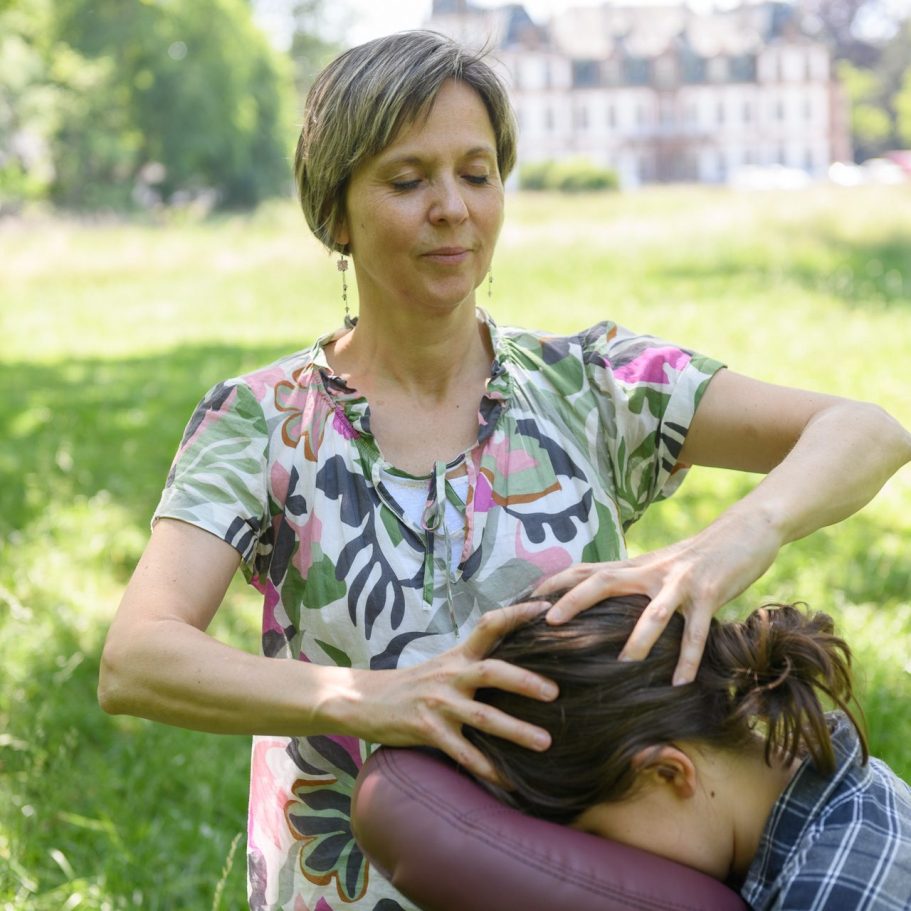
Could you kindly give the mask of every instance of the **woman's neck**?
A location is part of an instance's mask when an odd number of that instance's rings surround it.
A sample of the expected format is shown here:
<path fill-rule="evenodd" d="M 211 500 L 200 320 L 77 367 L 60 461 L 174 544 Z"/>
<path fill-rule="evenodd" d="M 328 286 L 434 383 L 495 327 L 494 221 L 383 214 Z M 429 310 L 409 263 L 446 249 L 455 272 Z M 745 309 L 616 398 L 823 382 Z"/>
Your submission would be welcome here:
<path fill-rule="evenodd" d="M 353 381 L 353 385 L 367 394 L 387 390 L 395 390 L 421 399 L 443 401 L 457 388 L 468 382 L 486 379 L 493 356 L 492 344 L 486 326 L 478 321 L 473 300 L 447 313 L 385 312 L 379 316 L 368 310 L 361 313 L 355 329 L 338 339 L 326 352 L 333 372 Z"/>

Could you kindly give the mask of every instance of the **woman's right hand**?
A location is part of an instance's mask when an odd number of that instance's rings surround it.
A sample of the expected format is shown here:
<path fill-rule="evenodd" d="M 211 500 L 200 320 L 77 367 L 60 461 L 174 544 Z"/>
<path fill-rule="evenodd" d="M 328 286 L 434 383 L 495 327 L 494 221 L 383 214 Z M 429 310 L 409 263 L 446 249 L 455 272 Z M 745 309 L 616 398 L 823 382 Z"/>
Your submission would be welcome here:
<path fill-rule="evenodd" d="M 462 725 L 468 725 L 538 751 L 546 750 L 550 745 L 550 736 L 545 730 L 518 720 L 474 699 L 475 690 L 484 687 L 497 688 L 545 701 L 557 698 L 557 687 L 553 682 L 516 666 L 487 656 L 502 637 L 549 607 L 549 603 L 529 602 L 510 606 L 485 614 L 465 642 L 434 658 L 408 668 L 385 671 L 355 672 L 359 706 L 354 733 L 367 740 L 392 746 L 431 746 L 443 751 L 475 776 L 500 784 L 494 766 L 462 735 Z"/>
<path fill-rule="evenodd" d="M 540 751 L 550 745 L 547 733 L 473 700 L 478 687 L 497 687 L 539 699 L 555 698 L 556 685 L 520 668 L 487 657 L 500 638 L 551 605 L 540 601 L 516 605 L 485 614 L 464 643 L 415 667 L 384 671 L 318 665 L 304 661 L 280 660 L 249 654 L 220 643 L 205 632 L 239 563 L 238 551 L 212 534 L 178 520 L 162 519 L 157 523 L 113 623 L 104 652 L 99 695 L 106 712 L 131 714 L 196 730 L 282 736 L 309 736 L 315 734 L 351 734 L 373 742 L 394 745 L 428 745 L 441 749 L 478 777 L 497 780 L 491 764 L 461 735 L 464 723 Z"/>

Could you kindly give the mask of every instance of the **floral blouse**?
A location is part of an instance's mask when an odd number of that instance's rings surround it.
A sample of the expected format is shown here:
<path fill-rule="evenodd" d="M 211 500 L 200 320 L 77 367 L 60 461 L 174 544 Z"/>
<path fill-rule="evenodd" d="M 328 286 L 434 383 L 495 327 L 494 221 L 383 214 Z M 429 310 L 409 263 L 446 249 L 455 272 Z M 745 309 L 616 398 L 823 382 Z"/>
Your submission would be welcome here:
<path fill-rule="evenodd" d="M 397 504 L 389 472 L 413 484 L 415 480 L 386 463 L 371 432 L 368 402 L 329 369 L 323 347 L 348 329 L 320 339 L 312 347 L 245 376 L 218 384 L 204 397 L 188 424 L 155 516 L 180 519 L 217 535 L 241 552 L 245 577 L 263 595 L 262 652 L 268 657 L 378 670 L 408 666 L 448 650 L 470 631 L 482 613 L 511 602 L 543 578 L 578 562 L 624 558 L 624 531 L 653 502 L 671 494 L 685 474 L 677 460 L 698 402 L 719 363 L 606 321 L 570 337 L 498 326 L 481 310 L 496 354 L 479 408 L 477 443 L 448 463 L 438 463 L 426 478 L 426 504 L 420 517 Z M 350 795 L 358 770 L 375 745 L 344 736 L 285 737 L 258 736 L 253 739 L 248 831 L 249 899 L 253 911 L 394 911 L 413 907 L 367 864 L 350 831 Z M 464 536 L 452 541 L 447 503 L 464 517 Z"/>

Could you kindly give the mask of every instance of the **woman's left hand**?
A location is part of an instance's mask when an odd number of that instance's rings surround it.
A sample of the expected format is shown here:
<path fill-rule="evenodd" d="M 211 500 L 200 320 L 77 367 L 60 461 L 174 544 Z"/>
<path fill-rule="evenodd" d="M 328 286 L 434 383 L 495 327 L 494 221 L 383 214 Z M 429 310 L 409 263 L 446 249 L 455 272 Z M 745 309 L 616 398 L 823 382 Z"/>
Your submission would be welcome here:
<path fill-rule="evenodd" d="M 548 612 L 549 622 L 560 623 L 609 596 L 637 593 L 651 598 L 620 657 L 634 661 L 645 657 L 676 610 L 684 614 L 685 630 L 673 683 L 686 683 L 695 679 L 713 613 L 756 581 L 769 567 L 784 544 L 851 515 L 872 498 L 886 480 L 911 458 L 911 434 L 877 406 L 771 385 L 723 370 L 712 380 L 699 405 L 679 459 L 684 464 L 710 466 L 768 474 L 759 485 L 704 530 L 683 541 L 629 560 L 574 566 L 550 578 L 536 589 L 535 596 L 568 590 Z"/>
<path fill-rule="evenodd" d="M 548 612 L 547 621 L 554 624 L 562 623 L 607 597 L 633 593 L 647 595 L 652 600 L 643 612 L 621 654 L 621 659 L 636 660 L 645 658 L 676 610 L 684 616 L 685 626 L 680 656 L 673 680 L 675 686 L 694 680 L 702 656 L 711 619 L 719 608 L 742 592 L 765 572 L 773 562 L 782 543 L 774 531 L 741 517 L 735 507 L 695 536 L 632 559 L 610 562 L 577 564 L 547 579 L 534 593 L 536 597 L 567 590 Z"/>

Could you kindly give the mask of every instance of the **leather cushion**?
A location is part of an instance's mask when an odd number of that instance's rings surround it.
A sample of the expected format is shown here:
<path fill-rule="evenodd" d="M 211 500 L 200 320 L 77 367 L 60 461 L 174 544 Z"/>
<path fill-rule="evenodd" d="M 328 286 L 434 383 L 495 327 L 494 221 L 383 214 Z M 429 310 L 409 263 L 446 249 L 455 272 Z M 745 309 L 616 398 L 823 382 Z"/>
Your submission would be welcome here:
<path fill-rule="evenodd" d="M 427 750 L 381 748 L 365 764 L 356 783 L 352 812 L 353 833 L 369 860 L 396 888 L 425 911 L 707 911 L 747 911 L 747 906 L 736 892 L 705 874 L 647 852 L 529 816 L 502 804 L 441 754 Z"/>

